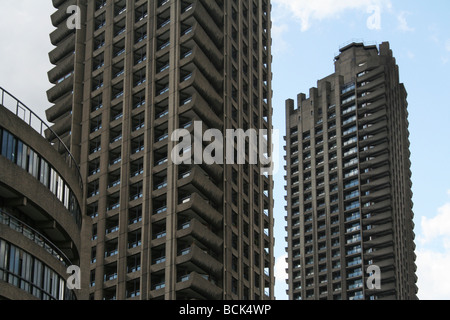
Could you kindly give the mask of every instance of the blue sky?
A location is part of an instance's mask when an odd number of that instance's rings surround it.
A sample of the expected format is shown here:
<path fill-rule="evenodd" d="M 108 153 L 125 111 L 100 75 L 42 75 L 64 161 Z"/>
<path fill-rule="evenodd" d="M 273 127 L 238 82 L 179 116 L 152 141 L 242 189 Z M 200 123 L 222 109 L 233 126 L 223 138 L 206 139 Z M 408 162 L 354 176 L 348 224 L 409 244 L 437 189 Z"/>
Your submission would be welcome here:
<path fill-rule="evenodd" d="M 285 127 L 285 99 L 295 99 L 298 93 L 307 92 L 322 78 L 334 72 L 333 58 L 342 45 L 354 39 L 363 40 L 370 44 L 389 41 L 400 70 L 400 77 L 408 92 L 412 171 L 416 233 L 419 297 L 423 299 L 450 299 L 450 283 L 445 274 L 450 268 L 450 171 L 448 167 L 450 152 L 447 140 L 450 135 L 450 20 L 450 2 L 446 0 L 423 1 L 413 0 L 273 0 L 273 89 L 274 127 L 284 133 Z M 2 1 L 1 9 L 4 14 L 0 22 L 0 85 L 10 91 L 44 118 L 44 110 L 49 107 L 45 93 L 50 87 L 46 73 L 52 68 L 47 55 L 53 48 L 49 40 L 49 33 L 54 30 L 48 16 L 55 11 L 50 1 L 22 0 L 12 1 Z M 276 272 L 277 279 L 276 292 L 277 299 L 285 299 L 285 226 L 284 173 L 280 171 L 275 177 L 276 255 L 277 259 Z M 33 86 L 24 86 L 24 79 L 33 82 Z"/>

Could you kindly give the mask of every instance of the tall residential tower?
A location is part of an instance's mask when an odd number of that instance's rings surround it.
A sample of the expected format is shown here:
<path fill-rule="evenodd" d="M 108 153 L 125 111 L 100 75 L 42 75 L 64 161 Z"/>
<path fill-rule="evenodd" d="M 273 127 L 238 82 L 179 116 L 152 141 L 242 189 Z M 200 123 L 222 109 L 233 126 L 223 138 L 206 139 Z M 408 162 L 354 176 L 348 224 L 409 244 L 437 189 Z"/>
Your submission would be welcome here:
<path fill-rule="evenodd" d="M 208 129 L 272 129 L 271 84 L 271 6 L 269 0 L 97 0 L 93 1 L 52 0 L 57 11 L 51 17 L 56 30 L 50 36 L 55 47 L 49 56 L 55 68 L 48 73 L 54 87 L 48 91 L 48 99 L 55 105 L 47 111 L 48 120 L 54 123 L 53 130 L 65 141 L 80 164 L 84 185 L 84 213 L 91 218 L 92 225 L 84 231 L 84 287 L 89 287 L 89 298 L 96 299 L 274 299 L 273 216 L 272 177 L 261 174 L 261 164 L 228 165 L 214 164 L 175 165 L 170 156 L 176 142 L 170 140 L 175 129 L 186 129 L 193 133 L 196 121 L 201 121 L 203 133 Z M 67 7 L 77 4 L 81 21 L 81 29 L 67 28 Z"/>
<path fill-rule="evenodd" d="M 304 93 L 298 96 L 296 108 L 293 100 L 286 101 L 287 123 L 287 210 L 289 294 L 290 299 L 417 299 L 413 220 L 407 102 L 407 94 L 403 84 L 399 83 L 399 70 L 388 43 L 382 43 L 379 47 L 353 43 L 342 48 L 335 60 L 335 73 L 319 81 L 317 88 L 312 88 L 308 98 Z M 381 275 L 381 286 L 370 291 L 367 281 L 369 277 Z M 368 273 L 373 266 L 381 268 L 375 273 Z"/>

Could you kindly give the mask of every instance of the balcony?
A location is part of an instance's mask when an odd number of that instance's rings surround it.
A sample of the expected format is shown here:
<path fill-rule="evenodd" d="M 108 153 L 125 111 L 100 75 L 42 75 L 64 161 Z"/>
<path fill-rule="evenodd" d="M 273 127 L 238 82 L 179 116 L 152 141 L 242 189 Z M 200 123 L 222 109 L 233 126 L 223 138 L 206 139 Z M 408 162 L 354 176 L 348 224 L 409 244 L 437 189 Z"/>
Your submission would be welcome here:
<path fill-rule="evenodd" d="M 217 91 L 221 91 L 223 86 L 223 76 L 217 69 L 216 65 L 213 64 L 208 57 L 202 50 L 198 45 L 194 45 L 194 46 L 181 60 L 180 64 L 181 68 L 185 68 L 190 64 L 195 65 L 195 67 L 200 69 L 201 71 L 210 82 Z"/>
<path fill-rule="evenodd" d="M 216 45 L 209 39 L 211 39 L 209 35 L 202 26 L 198 23 L 192 23 L 192 31 L 185 35 L 180 39 L 182 45 L 187 48 L 194 48 L 196 43 L 203 51 L 208 53 L 208 59 L 216 66 L 223 66 L 223 55 Z M 218 34 L 223 34 L 220 30 Z"/>
<path fill-rule="evenodd" d="M 364 246 L 367 248 L 383 246 L 387 246 L 393 244 L 393 237 L 392 233 L 389 234 L 377 237 L 374 237 L 370 240 L 365 242 Z"/>
<path fill-rule="evenodd" d="M 221 276 L 223 268 L 223 265 L 209 254 L 197 246 L 193 244 L 188 248 L 180 252 L 176 259 L 176 263 L 178 267 L 185 268 L 192 270 L 199 270 L 199 268 L 204 271 L 217 277 Z"/>
<path fill-rule="evenodd" d="M 386 246 L 388 247 L 380 248 L 374 248 L 370 250 L 367 250 L 364 254 L 364 258 L 368 260 L 377 260 L 384 259 L 393 258 L 395 252 L 392 246 Z M 378 261 L 377 264 L 378 266 Z"/>
<path fill-rule="evenodd" d="M 369 134 L 375 134 L 381 131 L 386 131 L 387 129 L 387 121 L 382 121 L 375 124 L 366 124 L 362 126 L 359 132 L 360 136 L 363 136 Z"/>
<path fill-rule="evenodd" d="M 373 145 L 369 146 L 365 146 L 360 152 L 360 156 L 363 157 L 367 157 L 371 156 L 373 157 L 380 154 L 387 153 L 389 150 L 389 146 L 387 142 L 385 142 L 374 146 Z"/>
<path fill-rule="evenodd" d="M 223 219 L 222 215 L 210 205 L 207 201 L 200 197 L 200 194 L 194 193 L 184 201 L 183 201 L 178 205 L 177 210 L 178 213 L 183 213 L 188 216 L 193 217 L 197 217 L 201 220 L 207 221 L 209 223 L 218 228 L 221 228 Z"/>
<path fill-rule="evenodd" d="M 364 195 L 363 193 L 361 201 L 363 201 L 361 202 L 380 200 L 384 198 L 390 198 L 391 193 L 391 189 L 388 187 L 381 190 L 373 192 L 367 191 Z"/>
<path fill-rule="evenodd" d="M 370 224 L 366 224 L 366 227 L 363 232 L 363 236 L 366 237 L 371 237 L 375 235 L 379 235 L 388 233 L 392 231 L 393 230 L 393 226 L 392 221 L 387 221 L 382 224 L 374 225 Z"/>
<path fill-rule="evenodd" d="M 205 299 L 210 300 L 217 300 L 222 299 L 223 295 L 223 290 L 216 286 L 213 282 L 209 281 L 207 276 L 203 276 L 195 272 L 193 272 L 188 275 L 179 278 L 176 285 L 176 289 L 177 293 L 189 295 L 191 297 L 196 297 L 196 299 L 203 300 Z"/>
<path fill-rule="evenodd" d="M 195 117 L 196 115 L 202 119 L 210 128 L 223 128 L 223 121 L 216 115 L 221 112 L 222 112 L 223 108 L 222 104 L 218 105 L 212 105 L 206 102 L 202 96 L 193 88 L 189 88 L 190 97 L 182 102 L 180 106 L 180 116 L 185 115 L 191 119 Z"/>
<path fill-rule="evenodd" d="M 183 225 L 177 232 L 177 239 L 187 239 L 191 238 L 196 240 L 213 249 L 219 252 L 222 248 L 223 240 L 220 238 L 207 227 L 199 221 L 194 218 L 188 223 Z"/>
<path fill-rule="evenodd" d="M 180 84 L 180 90 L 183 90 L 191 86 L 192 86 L 200 93 L 207 103 L 213 106 L 219 106 L 223 105 L 223 100 L 221 96 L 217 92 L 212 85 L 205 76 L 199 69 L 194 69 L 192 72 L 192 76 L 187 80 L 181 83 Z"/>
<path fill-rule="evenodd" d="M 373 213 L 366 215 L 363 221 L 363 225 L 367 225 L 379 223 L 382 221 L 392 221 L 392 214 L 390 211 L 380 212 L 382 213 L 373 214 Z"/>
<path fill-rule="evenodd" d="M 203 5 L 203 2 L 197 1 L 192 6 L 188 6 L 182 13 L 181 19 L 183 22 L 195 20 L 196 21 L 203 26 L 210 37 L 218 47 L 223 43 L 223 32 L 216 23 L 223 20 L 215 20 L 206 9 Z"/>
<path fill-rule="evenodd" d="M 223 198 L 223 193 L 207 175 L 205 175 L 199 167 L 194 167 L 190 170 L 190 174 L 182 179 L 178 180 L 178 187 L 180 188 L 189 189 L 191 184 L 195 189 L 190 190 L 193 191 L 198 190 L 204 194 L 209 198 L 213 199 L 217 203 L 221 203 Z"/>

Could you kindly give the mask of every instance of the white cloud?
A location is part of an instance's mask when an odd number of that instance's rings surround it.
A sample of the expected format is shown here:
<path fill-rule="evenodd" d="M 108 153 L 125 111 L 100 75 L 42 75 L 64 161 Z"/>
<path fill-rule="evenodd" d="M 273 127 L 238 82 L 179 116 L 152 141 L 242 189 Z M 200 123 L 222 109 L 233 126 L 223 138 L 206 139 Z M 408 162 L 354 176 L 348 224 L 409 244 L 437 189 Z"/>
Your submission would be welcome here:
<path fill-rule="evenodd" d="M 282 23 L 278 23 L 274 21 L 272 29 L 272 37 L 274 42 L 273 45 L 272 52 L 275 54 L 286 51 L 288 47 L 288 43 L 284 40 L 283 35 L 284 33 L 288 31 L 289 28 L 287 24 Z"/>
<path fill-rule="evenodd" d="M 276 283 L 276 287 L 277 291 L 276 296 L 277 300 L 283 300 L 287 299 L 287 297 L 285 291 L 287 288 L 286 280 L 288 276 L 286 272 L 287 267 L 288 269 L 288 264 L 286 260 L 288 256 L 286 254 L 277 258 L 276 258 L 274 270 L 275 274 Z"/>
<path fill-rule="evenodd" d="M 411 32 L 415 30 L 415 29 L 409 26 L 407 21 L 406 18 L 407 15 L 410 15 L 410 13 L 405 11 L 402 11 L 397 17 L 399 24 L 398 29 L 405 32 Z"/>
<path fill-rule="evenodd" d="M 445 240 L 450 239 L 450 203 L 449 203 L 438 209 L 438 215 L 430 219 L 426 217 L 422 217 L 421 225 L 422 229 L 422 233 L 419 239 L 423 244 L 427 244 L 431 242 L 437 238 L 442 238 Z"/>
<path fill-rule="evenodd" d="M 308 30 L 314 20 L 319 21 L 326 19 L 333 18 L 349 10 L 356 10 L 371 14 L 367 21 L 367 27 L 370 29 L 381 29 L 381 11 L 385 8 L 391 8 L 391 4 L 390 0 L 313 0 L 274 0 L 274 2 L 282 6 L 292 14 L 296 18 L 300 20 L 302 32 Z"/>
<path fill-rule="evenodd" d="M 417 260 L 416 259 L 419 292 L 418 297 L 423 300 L 450 300 L 450 280 L 448 280 L 447 275 L 450 269 L 450 202 L 438 209 L 438 214 L 434 217 L 430 218 L 422 217 L 421 224 L 422 231 L 418 238 L 418 242 L 420 249 L 416 250 Z"/>
<path fill-rule="evenodd" d="M 416 252 L 417 256 L 416 264 L 417 266 L 418 286 L 419 290 L 418 297 L 422 300 L 450 300 L 450 282 L 448 279 L 448 275 L 450 268 L 450 251 L 443 252 L 439 252 L 432 250 L 419 250 Z"/>
<path fill-rule="evenodd" d="M 450 40 L 449 38 L 446 42 L 445 47 L 448 52 L 450 52 Z M 449 191 L 450 193 L 450 190 Z"/>
<path fill-rule="evenodd" d="M 0 30 L 4 30 L 0 34 L 0 58 L 2 62 L 0 66 L 0 85 L 9 91 L 38 114 L 44 117 L 44 110 L 51 106 L 46 97 L 46 92 L 51 86 L 46 73 L 53 67 L 49 62 L 48 53 L 55 48 L 50 42 L 49 34 L 56 29 L 51 24 L 50 16 L 56 10 L 49 1 L 22 0 L 1 3 L 3 15 L 0 21 Z"/>

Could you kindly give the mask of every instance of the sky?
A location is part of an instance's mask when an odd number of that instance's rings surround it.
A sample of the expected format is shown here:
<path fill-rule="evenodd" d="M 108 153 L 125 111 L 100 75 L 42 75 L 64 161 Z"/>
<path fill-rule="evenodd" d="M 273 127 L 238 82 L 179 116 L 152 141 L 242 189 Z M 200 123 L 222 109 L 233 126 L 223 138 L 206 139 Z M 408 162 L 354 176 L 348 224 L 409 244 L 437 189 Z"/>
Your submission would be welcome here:
<path fill-rule="evenodd" d="M 308 93 L 310 88 L 317 85 L 317 81 L 334 72 L 334 58 L 339 52 L 339 48 L 353 41 L 377 44 L 388 41 L 399 66 L 401 82 L 405 84 L 408 94 L 414 210 L 419 298 L 424 300 L 439 299 L 450 300 L 450 281 L 446 275 L 450 267 L 450 171 L 448 167 L 450 152 L 448 141 L 450 134 L 450 36 L 450 0 L 421 1 L 415 0 L 272 0 L 273 76 L 273 88 L 274 128 L 285 134 L 285 99 L 295 99 L 299 93 Z M 50 108 L 45 92 L 51 87 L 46 73 L 52 68 L 47 55 L 53 49 L 48 36 L 54 30 L 49 17 L 54 11 L 50 0 L 3 0 L 0 6 L 2 17 L 0 21 L 0 86 L 9 91 L 45 120 L 45 109 Z M 287 299 L 286 293 L 285 210 L 284 172 L 280 170 L 275 176 L 275 249 L 276 263 L 275 267 L 276 281 L 275 296 L 280 300 Z"/>

